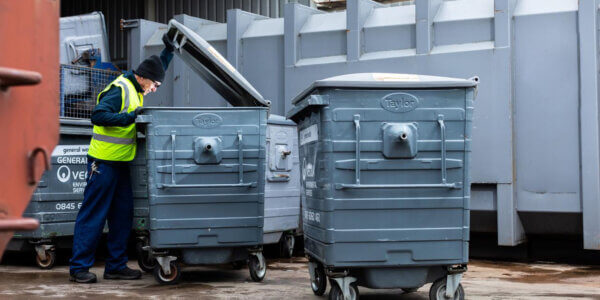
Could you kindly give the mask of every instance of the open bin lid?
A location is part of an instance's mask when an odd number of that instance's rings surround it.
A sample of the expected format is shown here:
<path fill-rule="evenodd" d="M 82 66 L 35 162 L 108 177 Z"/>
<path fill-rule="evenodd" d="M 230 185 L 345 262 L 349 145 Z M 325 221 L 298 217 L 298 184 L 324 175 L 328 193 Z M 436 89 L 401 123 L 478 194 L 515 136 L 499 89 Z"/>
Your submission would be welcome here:
<path fill-rule="evenodd" d="M 169 20 L 167 35 L 169 39 L 174 41 L 175 53 L 197 73 L 216 91 L 227 101 L 233 106 L 259 106 L 268 107 L 270 104 L 221 54 L 202 38 L 190 29 L 175 20 Z"/>

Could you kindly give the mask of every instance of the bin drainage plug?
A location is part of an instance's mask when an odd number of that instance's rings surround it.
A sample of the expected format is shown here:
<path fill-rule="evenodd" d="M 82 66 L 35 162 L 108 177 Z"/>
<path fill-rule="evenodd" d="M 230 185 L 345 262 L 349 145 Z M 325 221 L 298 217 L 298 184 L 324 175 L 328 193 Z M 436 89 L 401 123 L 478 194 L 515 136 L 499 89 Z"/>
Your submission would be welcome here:
<path fill-rule="evenodd" d="M 408 138 L 408 134 L 406 132 L 402 132 L 400 133 L 398 138 L 400 142 L 403 142 L 407 140 Z"/>

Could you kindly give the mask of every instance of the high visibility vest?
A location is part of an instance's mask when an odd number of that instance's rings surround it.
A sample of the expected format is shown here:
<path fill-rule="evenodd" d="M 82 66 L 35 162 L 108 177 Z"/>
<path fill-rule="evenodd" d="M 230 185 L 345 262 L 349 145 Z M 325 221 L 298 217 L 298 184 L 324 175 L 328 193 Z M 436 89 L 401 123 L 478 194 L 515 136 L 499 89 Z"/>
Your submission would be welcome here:
<path fill-rule="evenodd" d="M 133 123 L 126 126 L 93 126 L 93 133 L 88 153 L 88 155 L 98 159 L 110 161 L 130 161 L 134 159 L 136 152 L 136 125 Z M 122 90 L 121 94 L 122 100 L 121 109 L 119 113 L 128 113 L 132 112 L 138 107 L 143 105 L 143 94 L 137 92 L 132 82 L 122 75 L 109 84 L 103 91 L 98 94 L 96 104 L 98 104 L 102 95 L 114 86 Z"/>

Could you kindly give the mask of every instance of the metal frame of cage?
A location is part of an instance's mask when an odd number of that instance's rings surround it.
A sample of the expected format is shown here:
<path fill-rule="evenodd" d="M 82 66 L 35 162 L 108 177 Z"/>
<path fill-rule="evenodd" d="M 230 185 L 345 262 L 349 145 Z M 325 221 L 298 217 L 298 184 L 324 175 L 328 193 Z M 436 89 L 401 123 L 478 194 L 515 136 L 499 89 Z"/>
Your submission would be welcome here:
<path fill-rule="evenodd" d="M 89 119 L 96 102 L 97 95 L 112 81 L 122 73 L 119 72 L 92 68 L 84 66 L 74 65 L 70 65 L 60 64 L 60 117 L 63 118 Z"/>

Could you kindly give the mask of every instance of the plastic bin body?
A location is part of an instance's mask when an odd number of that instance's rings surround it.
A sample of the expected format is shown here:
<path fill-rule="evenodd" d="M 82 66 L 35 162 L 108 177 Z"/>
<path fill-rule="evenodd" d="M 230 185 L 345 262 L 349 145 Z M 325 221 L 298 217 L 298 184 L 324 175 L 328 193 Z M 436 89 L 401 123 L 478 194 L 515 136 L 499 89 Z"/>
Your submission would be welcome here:
<path fill-rule="evenodd" d="M 283 232 L 297 233 L 299 227 L 300 205 L 300 198 L 301 194 L 298 144 L 297 139 L 297 129 L 295 123 L 281 116 L 271 115 L 268 120 L 266 145 L 267 153 L 265 192 L 264 235 L 263 241 L 265 244 L 278 243 Z"/>
<path fill-rule="evenodd" d="M 446 275 L 446 266 L 467 264 L 468 260 L 469 218 L 469 184 L 470 138 L 474 89 L 466 87 L 445 87 L 440 83 L 428 85 L 427 81 L 436 79 L 415 76 L 408 79 L 418 81 L 413 89 L 409 83 L 396 87 L 369 87 L 369 81 L 361 87 L 353 87 L 342 79 L 334 79 L 321 85 L 317 84 L 295 99 L 295 106 L 288 115 L 298 123 L 301 175 L 306 197 L 303 201 L 303 224 L 306 254 L 331 269 L 347 269 L 357 280 L 358 285 L 374 288 L 407 288 L 418 287 Z M 356 159 L 358 155 L 360 172 L 356 172 Z"/>
<path fill-rule="evenodd" d="M 150 108 L 144 111 L 144 118 L 150 119 L 146 126 L 147 177 L 149 198 L 150 234 L 150 246 L 154 249 L 176 249 L 182 253 L 183 261 L 188 264 L 209 264 L 226 263 L 236 259 L 236 249 L 249 248 L 262 244 L 264 204 L 265 153 L 267 108 Z"/>

